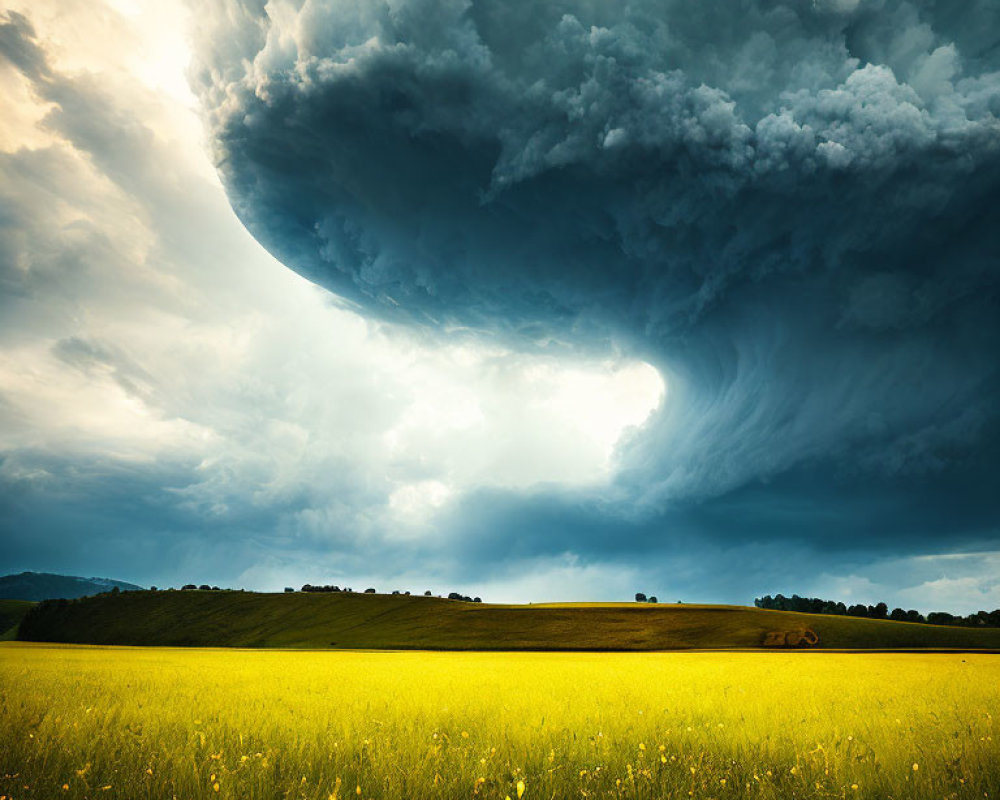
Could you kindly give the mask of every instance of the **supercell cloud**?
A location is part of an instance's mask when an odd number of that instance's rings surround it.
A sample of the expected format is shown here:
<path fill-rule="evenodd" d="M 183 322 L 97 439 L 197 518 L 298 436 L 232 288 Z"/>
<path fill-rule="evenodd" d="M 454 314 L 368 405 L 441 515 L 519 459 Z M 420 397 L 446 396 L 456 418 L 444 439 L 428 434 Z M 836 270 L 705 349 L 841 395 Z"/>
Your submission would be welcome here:
<path fill-rule="evenodd" d="M 209 119 L 216 159 L 234 209 L 257 239 L 290 268 L 375 313 L 419 325 L 474 328 L 524 347 L 622 348 L 656 365 L 670 387 L 664 409 L 621 453 L 616 515 L 640 526 L 636 542 L 797 539 L 822 548 L 899 545 L 934 552 L 997 543 L 999 507 L 991 486 L 1000 463 L 997 406 L 1000 155 L 1000 11 L 992 1 L 828 0 L 742 3 L 657 0 L 618 3 L 426 0 L 292 3 L 221 3 L 198 45 L 194 81 Z M 515 514 L 549 521 L 559 511 L 533 503 Z"/>

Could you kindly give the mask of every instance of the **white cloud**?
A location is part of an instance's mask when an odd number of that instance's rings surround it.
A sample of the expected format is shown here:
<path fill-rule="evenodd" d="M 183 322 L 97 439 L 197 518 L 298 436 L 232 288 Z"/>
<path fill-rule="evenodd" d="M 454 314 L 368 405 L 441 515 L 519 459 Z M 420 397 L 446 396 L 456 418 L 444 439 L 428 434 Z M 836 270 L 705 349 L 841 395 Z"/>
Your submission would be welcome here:
<path fill-rule="evenodd" d="M 822 597 L 849 603 L 873 604 L 882 601 L 893 607 L 914 608 L 922 612 L 941 611 L 958 614 L 967 614 L 982 610 L 992 610 L 1000 607 L 1000 552 L 950 553 L 885 559 L 845 576 L 821 575 L 812 589 Z"/>
<path fill-rule="evenodd" d="M 639 571 L 631 567 L 615 564 L 584 564 L 572 552 L 553 558 L 526 560 L 517 565 L 517 572 L 483 581 L 472 579 L 464 591 L 480 594 L 491 602 L 523 602 L 526 597 L 535 602 L 571 602 L 624 601 L 631 600 L 637 590 L 643 588 L 639 583 Z"/>
<path fill-rule="evenodd" d="M 645 586 L 637 570 L 616 564 L 584 564 L 571 552 L 554 557 L 524 560 L 501 575 L 490 575 L 468 571 L 458 578 L 427 565 L 414 569 L 401 568 L 388 573 L 363 567 L 349 570 L 331 569 L 274 555 L 263 558 L 239 576 L 239 584 L 258 587 L 265 591 L 281 591 L 286 585 L 297 589 L 304 583 L 339 585 L 361 591 L 370 586 L 385 594 L 395 590 L 421 594 L 430 589 L 433 594 L 444 596 L 453 591 L 480 597 L 488 603 L 520 603 L 530 598 L 532 602 L 567 602 L 628 601 Z"/>

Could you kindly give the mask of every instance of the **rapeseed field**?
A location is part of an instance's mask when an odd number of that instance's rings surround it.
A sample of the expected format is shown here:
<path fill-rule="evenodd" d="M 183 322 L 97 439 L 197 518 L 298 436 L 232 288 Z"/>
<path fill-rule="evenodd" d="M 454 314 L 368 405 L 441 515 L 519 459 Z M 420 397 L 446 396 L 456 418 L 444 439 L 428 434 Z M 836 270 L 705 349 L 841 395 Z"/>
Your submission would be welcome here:
<path fill-rule="evenodd" d="M 1000 755 L 993 716 L 1000 710 L 1000 657 L 981 654 L 859 654 L 808 652 L 706 653 L 458 653 L 105 648 L 4 643 L 0 650 L 0 797 L 19 798 L 345 798 L 540 798 L 992 798 L 1000 791 Z"/>

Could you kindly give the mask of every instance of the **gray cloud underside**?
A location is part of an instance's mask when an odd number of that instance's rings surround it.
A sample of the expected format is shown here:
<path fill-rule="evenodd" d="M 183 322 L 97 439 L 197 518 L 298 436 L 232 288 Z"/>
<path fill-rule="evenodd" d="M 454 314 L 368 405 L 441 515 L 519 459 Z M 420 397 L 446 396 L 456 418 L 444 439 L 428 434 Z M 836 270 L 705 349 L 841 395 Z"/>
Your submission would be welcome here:
<path fill-rule="evenodd" d="M 621 452 L 621 482 L 633 510 L 703 500 L 820 465 L 848 508 L 856 487 L 883 483 L 900 530 L 915 525 L 908 492 L 932 492 L 943 507 L 959 498 L 961 481 L 983 482 L 998 464 L 997 372 L 1000 247 L 996 213 L 1000 180 L 1000 13 L 995 4 L 885 0 L 745 3 L 644 0 L 628 4 L 449 1 L 339 3 L 221 3 L 199 46 L 195 77 L 214 135 L 218 164 L 234 207 L 254 235 L 288 266 L 376 313 L 441 326 L 470 326 L 532 346 L 570 339 L 582 350 L 615 344 L 658 365 L 670 385 L 665 410 Z M 988 492 L 971 491 L 973 508 L 938 526 L 938 535 L 958 537 L 999 514 Z M 859 502 L 847 528 L 865 519 Z"/>

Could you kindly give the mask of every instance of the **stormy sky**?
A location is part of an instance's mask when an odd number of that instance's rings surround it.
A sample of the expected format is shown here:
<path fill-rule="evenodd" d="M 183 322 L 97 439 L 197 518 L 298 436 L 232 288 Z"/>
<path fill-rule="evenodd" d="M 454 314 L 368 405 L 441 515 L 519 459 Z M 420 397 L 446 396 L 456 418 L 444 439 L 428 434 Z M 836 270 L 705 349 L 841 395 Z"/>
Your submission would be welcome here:
<path fill-rule="evenodd" d="M 783 592 L 958 612 L 1000 607 L 1000 8 L 991 0 L 635 0 L 627 4 L 583 0 L 214 0 L 209 3 L 35 0 L 8 3 L 0 21 L 0 570 L 55 571 L 169 585 L 191 582 L 273 589 L 307 582 L 480 594 L 485 600 L 628 599 L 637 590 L 668 600 L 750 603 L 755 595 Z"/>

